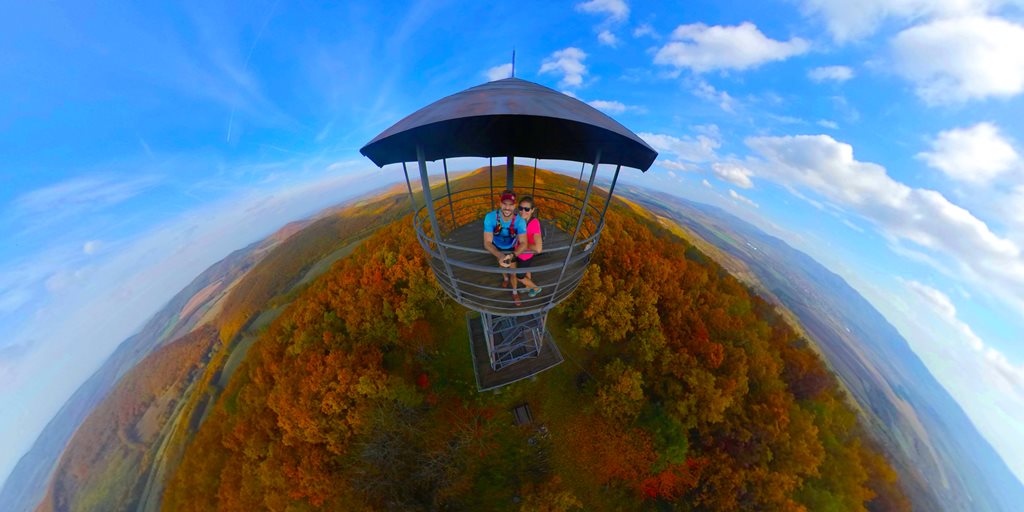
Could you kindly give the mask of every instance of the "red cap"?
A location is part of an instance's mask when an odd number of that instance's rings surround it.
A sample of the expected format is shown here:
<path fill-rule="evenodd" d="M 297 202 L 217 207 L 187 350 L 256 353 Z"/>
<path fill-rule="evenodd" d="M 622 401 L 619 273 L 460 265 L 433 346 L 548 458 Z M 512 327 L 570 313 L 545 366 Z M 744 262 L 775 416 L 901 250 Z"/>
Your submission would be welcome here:
<path fill-rule="evenodd" d="M 502 202 L 506 201 L 510 201 L 515 202 L 516 200 L 516 195 L 513 193 L 505 193 L 501 195 L 500 200 Z"/>

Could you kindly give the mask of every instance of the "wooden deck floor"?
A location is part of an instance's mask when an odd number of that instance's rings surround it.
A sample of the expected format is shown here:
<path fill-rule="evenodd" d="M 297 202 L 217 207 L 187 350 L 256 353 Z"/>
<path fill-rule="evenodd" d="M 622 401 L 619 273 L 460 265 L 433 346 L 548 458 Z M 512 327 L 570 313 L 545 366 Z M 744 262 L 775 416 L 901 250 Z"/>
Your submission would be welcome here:
<path fill-rule="evenodd" d="M 535 375 L 560 364 L 564 359 L 552 338 L 550 332 L 545 331 L 545 338 L 538 356 L 516 362 L 498 371 L 491 369 L 483 325 L 480 314 L 468 313 L 467 318 L 469 329 L 470 344 L 478 390 L 483 391 L 494 389 Z"/>
<path fill-rule="evenodd" d="M 532 281 L 544 290 L 536 297 L 530 299 L 523 285 L 519 285 L 521 306 L 515 306 L 510 289 L 502 288 L 502 274 L 510 274 L 509 270 L 502 269 L 490 253 L 473 252 L 469 250 L 447 248 L 446 253 L 448 259 L 493 268 L 487 272 L 451 266 L 461 297 L 460 303 L 473 310 L 508 316 L 515 316 L 534 313 L 549 309 L 566 298 L 577 286 L 589 261 L 589 253 L 579 256 L 575 252 L 564 273 L 557 295 L 552 302 L 555 286 L 561 272 L 560 268 L 532 273 Z M 545 252 L 533 258 L 535 266 L 557 263 L 561 264 L 565 259 L 571 235 L 559 229 L 551 223 L 545 223 L 546 236 L 543 242 Z M 445 242 L 461 247 L 483 250 L 483 232 L 482 221 L 457 228 L 445 238 Z M 440 283 L 451 295 L 455 295 L 444 264 L 439 258 L 431 258 L 431 263 Z"/>

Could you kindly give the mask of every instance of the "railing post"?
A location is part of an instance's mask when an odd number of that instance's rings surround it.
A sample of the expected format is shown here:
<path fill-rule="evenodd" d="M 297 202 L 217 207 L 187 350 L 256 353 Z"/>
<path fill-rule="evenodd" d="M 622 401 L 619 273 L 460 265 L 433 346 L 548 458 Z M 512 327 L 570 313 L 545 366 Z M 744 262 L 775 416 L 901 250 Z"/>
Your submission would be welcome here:
<path fill-rule="evenodd" d="M 601 150 L 599 149 L 596 156 L 583 200 L 583 202 L 577 223 L 564 261 L 557 281 L 549 302 L 549 308 L 553 307 L 556 296 L 562 283 L 562 279 L 565 273 L 566 268 L 573 254 L 576 242 L 585 217 L 586 209 L 596 176 L 601 157 Z"/>
<path fill-rule="evenodd" d="M 425 159 L 425 155 L 422 145 L 418 144 L 416 148 L 417 156 L 424 199 L 437 246 L 439 252 L 448 278 L 456 295 L 456 299 L 461 302 L 462 299 L 460 289 L 455 281 L 453 272 L 448 260 L 445 248 L 442 242 L 442 238 L 436 217 Z"/>

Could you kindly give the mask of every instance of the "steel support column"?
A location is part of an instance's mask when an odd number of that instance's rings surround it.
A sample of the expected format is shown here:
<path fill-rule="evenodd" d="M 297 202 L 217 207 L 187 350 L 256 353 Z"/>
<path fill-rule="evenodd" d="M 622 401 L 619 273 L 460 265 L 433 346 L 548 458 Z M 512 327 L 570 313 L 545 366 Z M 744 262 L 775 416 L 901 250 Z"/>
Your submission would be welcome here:
<path fill-rule="evenodd" d="M 584 197 L 577 224 L 575 229 L 561 270 L 549 303 L 551 308 L 561 285 L 565 270 L 573 254 L 580 230 L 585 219 L 586 209 L 600 163 L 601 155 L 601 150 L 599 149 L 594 162 Z"/>
<path fill-rule="evenodd" d="M 458 301 L 462 301 L 461 292 L 455 281 L 454 275 L 447 257 L 444 245 L 440 243 L 442 240 L 441 232 L 436 217 L 425 159 L 425 154 L 422 145 L 417 145 L 416 149 L 421 181 L 421 187 L 424 195 L 424 199 L 437 247 L 442 259 L 448 279 L 456 295 Z"/>
<path fill-rule="evenodd" d="M 532 189 L 531 196 L 535 198 L 536 184 L 537 174 L 538 160 L 539 159 L 535 158 Z"/>
<path fill-rule="evenodd" d="M 514 155 L 507 155 L 506 184 L 506 189 L 509 190 L 514 191 Z"/>

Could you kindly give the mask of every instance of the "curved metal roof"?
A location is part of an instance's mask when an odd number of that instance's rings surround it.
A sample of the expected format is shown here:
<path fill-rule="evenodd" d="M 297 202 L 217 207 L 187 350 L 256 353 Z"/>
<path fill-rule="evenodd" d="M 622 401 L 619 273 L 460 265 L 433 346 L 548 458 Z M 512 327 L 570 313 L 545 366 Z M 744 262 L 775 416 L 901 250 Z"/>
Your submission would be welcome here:
<path fill-rule="evenodd" d="M 599 148 L 602 152 L 601 163 L 621 165 L 647 171 L 657 156 L 657 152 L 635 134 L 610 117 L 579 100 L 541 85 L 515 78 L 509 78 L 476 86 L 437 101 L 409 115 L 380 134 L 359 151 L 379 166 L 417 160 L 416 145 L 422 144 L 427 161 L 457 157 L 501 157 L 511 155 L 533 158 L 593 162 Z"/>

